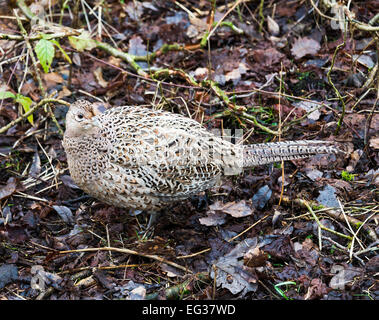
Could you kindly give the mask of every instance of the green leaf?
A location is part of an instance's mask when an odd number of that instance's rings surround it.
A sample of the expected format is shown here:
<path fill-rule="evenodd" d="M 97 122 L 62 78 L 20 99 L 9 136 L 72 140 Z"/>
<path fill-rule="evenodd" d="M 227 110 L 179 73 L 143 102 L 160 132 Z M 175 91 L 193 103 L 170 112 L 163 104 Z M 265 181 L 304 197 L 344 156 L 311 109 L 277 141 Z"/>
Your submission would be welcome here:
<path fill-rule="evenodd" d="M 50 40 L 50 42 L 51 42 L 57 46 L 58 48 L 62 53 L 65 59 L 71 64 L 72 64 L 72 62 L 70 58 L 60 45 L 58 41 L 56 40 Z"/>
<path fill-rule="evenodd" d="M 5 99 L 12 98 L 14 99 L 16 97 L 15 94 L 11 93 L 13 92 L 6 91 L 2 91 L 1 93 L 0 91 L 0 99 Z"/>
<path fill-rule="evenodd" d="M 17 94 L 15 100 L 17 102 L 21 104 L 22 105 L 25 112 L 25 113 L 29 111 L 32 104 L 32 100 L 28 97 L 26 97 L 20 94 Z M 34 125 L 33 118 L 33 114 L 32 114 L 27 117 L 27 118 L 29 122 L 33 125 Z"/>
<path fill-rule="evenodd" d="M 79 51 L 88 50 L 90 50 L 96 47 L 96 42 L 92 39 L 91 38 L 90 33 L 87 31 L 83 31 L 83 33 L 79 36 L 72 36 L 68 37 L 70 43 L 72 47 Z"/>
<path fill-rule="evenodd" d="M 35 47 L 35 51 L 40 62 L 43 68 L 45 73 L 48 73 L 51 64 L 54 56 L 55 54 L 55 49 L 53 44 L 50 40 L 42 39 L 37 42 L 37 43 Z"/>

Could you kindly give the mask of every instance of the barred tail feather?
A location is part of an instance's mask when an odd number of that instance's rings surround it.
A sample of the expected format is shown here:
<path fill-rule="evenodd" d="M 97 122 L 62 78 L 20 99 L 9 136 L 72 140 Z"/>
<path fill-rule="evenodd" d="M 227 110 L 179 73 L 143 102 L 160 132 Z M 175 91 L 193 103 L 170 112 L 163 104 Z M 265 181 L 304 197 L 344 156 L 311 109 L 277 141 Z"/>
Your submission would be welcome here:
<path fill-rule="evenodd" d="M 243 166 L 246 167 L 252 167 L 284 160 L 290 160 L 304 158 L 314 155 L 321 154 L 335 154 L 343 152 L 334 142 L 313 140 L 304 140 L 302 141 L 293 141 L 277 142 L 249 145 L 244 146 L 243 155 L 244 153 Z"/>

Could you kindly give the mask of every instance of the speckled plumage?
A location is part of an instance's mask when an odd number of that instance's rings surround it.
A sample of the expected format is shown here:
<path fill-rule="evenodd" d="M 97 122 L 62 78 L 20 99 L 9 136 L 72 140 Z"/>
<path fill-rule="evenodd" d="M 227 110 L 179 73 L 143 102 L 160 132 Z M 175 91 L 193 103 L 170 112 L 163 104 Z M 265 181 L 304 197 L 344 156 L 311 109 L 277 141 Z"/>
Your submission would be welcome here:
<path fill-rule="evenodd" d="M 66 117 L 66 128 L 63 143 L 71 176 L 77 185 L 90 195 L 104 202 L 118 207 L 151 211 L 157 211 L 171 202 L 181 200 L 214 186 L 222 175 L 234 170 L 277 161 L 301 158 L 320 153 L 336 153 L 340 151 L 333 143 L 320 141 L 281 142 L 252 145 L 236 145 L 209 132 L 196 121 L 178 114 L 157 110 L 152 110 L 136 106 L 126 106 L 103 110 L 95 104 L 81 100 L 71 105 Z"/>

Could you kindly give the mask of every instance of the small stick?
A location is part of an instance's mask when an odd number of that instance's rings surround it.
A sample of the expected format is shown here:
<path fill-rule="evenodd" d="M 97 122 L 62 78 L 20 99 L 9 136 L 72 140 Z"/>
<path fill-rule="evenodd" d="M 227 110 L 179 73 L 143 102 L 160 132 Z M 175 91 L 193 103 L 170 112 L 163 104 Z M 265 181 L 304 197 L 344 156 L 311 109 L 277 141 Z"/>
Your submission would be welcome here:
<path fill-rule="evenodd" d="M 104 251 L 114 251 L 116 252 L 130 254 L 152 259 L 172 266 L 183 271 L 192 273 L 192 271 L 187 268 L 156 255 L 145 254 L 132 250 L 124 248 L 106 247 L 100 247 L 96 248 L 87 248 L 83 249 L 71 250 L 59 251 L 60 254 L 74 253 L 79 252 L 83 252 Z"/>
<path fill-rule="evenodd" d="M 0 129 L 0 134 L 4 133 L 5 132 L 10 128 L 29 116 L 30 115 L 35 111 L 41 107 L 48 103 L 55 103 L 62 104 L 67 106 L 71 105 L 69 103 L 63 100 L 50 98 L 44 98 L 27 112 L 22 115 L 16 119 L 12 121 Z"/>

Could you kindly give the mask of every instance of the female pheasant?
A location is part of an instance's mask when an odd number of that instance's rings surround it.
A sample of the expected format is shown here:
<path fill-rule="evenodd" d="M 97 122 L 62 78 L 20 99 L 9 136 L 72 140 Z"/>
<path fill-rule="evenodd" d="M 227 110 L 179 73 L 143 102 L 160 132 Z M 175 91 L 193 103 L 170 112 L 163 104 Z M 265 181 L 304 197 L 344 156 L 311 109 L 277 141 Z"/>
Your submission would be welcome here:
<path fill-rule="evenodd" d="M 115 107 L 107 110 L 84 100 L 79 100 L 71 105 L 66 116 L 66 129 L 63 142 L 71 175 L 76 184 L 90 195 L 108 204 L 119 207 L 156 212 L 169 203 L 181 200 L 214 186 L 221 176 L 240 169 L 283 160 L 297 159 L 324 153 L 339 153 L 339 149 L 333 142 L 313 141 L 280 142 L 249 145 L 234 144 L 206 130 L 196 121 L 178 114 L 134 106 Z"/>

